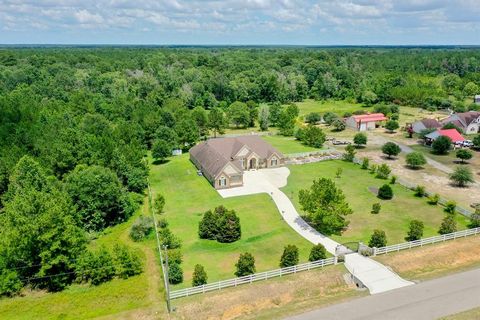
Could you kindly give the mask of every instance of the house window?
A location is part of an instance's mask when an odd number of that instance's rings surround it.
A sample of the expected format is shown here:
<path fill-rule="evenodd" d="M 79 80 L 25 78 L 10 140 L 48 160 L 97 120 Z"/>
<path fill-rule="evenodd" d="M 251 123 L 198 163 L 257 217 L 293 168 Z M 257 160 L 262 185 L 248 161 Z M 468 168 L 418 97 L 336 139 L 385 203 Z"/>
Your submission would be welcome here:
<path fill-rule="evenodd" d="M 219 180 L 219 186 L 224 187 L 222 186 L 226 186 L 226 179 L 225 177 L 221 177 Z"/>
<path fill-rule="evenodd" d="M 277 166 L 277 159 L 275 158 L 274 157 L 271 161 L 271 166 Z"/>

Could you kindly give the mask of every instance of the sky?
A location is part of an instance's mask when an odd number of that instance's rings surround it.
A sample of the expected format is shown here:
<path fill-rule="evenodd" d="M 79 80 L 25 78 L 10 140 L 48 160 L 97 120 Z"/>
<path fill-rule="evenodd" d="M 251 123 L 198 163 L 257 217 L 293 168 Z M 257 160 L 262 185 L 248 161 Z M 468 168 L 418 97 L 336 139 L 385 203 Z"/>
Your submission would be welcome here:
<path fill-rule="evenodd" d="M 0 0 L 0 44 L 123 44 L 164 45 L 480 45 L 480 0 L 339 0 L 335 1 L 317 0 L 141 0 Z"/>

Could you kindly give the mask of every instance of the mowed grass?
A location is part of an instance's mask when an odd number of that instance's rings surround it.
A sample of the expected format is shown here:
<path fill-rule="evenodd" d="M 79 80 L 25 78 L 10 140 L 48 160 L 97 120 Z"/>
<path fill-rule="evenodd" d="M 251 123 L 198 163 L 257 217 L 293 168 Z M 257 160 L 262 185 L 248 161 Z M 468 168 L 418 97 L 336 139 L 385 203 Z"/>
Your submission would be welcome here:
<path fill-rule="evenodd" d="M 151 166 L 150 181 L 154 194 L 162 193 L 166 199 L 165 211 L 164 216 L 167 220 L 171 229 L 182 241 L 184 281 L 179 287 L 191 286 L 192 273 L 196 263 L 204 266 L 207 273 L 209 282 L 233 278 L 237 260 L 240 253 L 249 252 L 255 256 L 257 272 L 278 268 L 281 255 L 286 244 L 296 244 L 300 251 L 300 261 L 306 262 L 312 245 L 291 229 L 282 219 L 274 203 L 267 194 L 263 194 L 223 199 L 204 177 L 198 176 L 196 168 L 189 160 L 189 156 L 186 154 L 178 157 L 174 157 L 168 162 L 164 164 Z M 239 241 L 228 244 L 219 243 L 215 241 L 198 239 L 198 224 L 204 212 L 220 205 L 236 210 L 241 222 L 242 236 Z"/>
<path fill-rule="evenodd" d="M 296 102 L 296 104 L 299 108 L 300 116 L 304 116 L 310 113 L 315 112 L 323 114 L 327 112 L 334 112 L 342 117 L 345 112 L 352 113 L 359 110 L 371 111 L 374 110 L 370 107 L 365 107 L 357 103 L 353 103 L 345 101 L 330 100 L 322 101 L 318 101 L 311 99 L 307 99 L 301 102 Z"/>
<path fill-rule="evenodd" d="M 403 243 L 408 231 L 409 222 L 415 218 L 425 223 L 424 237 L 436 235 L 444 215 L 442 206 L 434 206 L 427 204 L 426 199 L 420 199 L 414 196 L 412 191 L 397 184 L 392 186 L 395 197 L 391 200 L 380 200 L 370 191 L 368 187 L 379 187 L 388 181 L 377 179 L 367 171 L 352 163 L 341 161 L 326 161 L 315 163 L 289 167 L 291 174 L 288 179 L 288 184 L 283 190 L 293 201 L 297 208 L 301 211 L 298 201 L 299 190 L 309 188 L 314 180 L 322 177 L 332 178 L 343 191 L 354 213 L 346 217 L 350 222 L 349 228 L 340 236 L 333 235 L 332 238 L 341 243 L 360 241 L 367 243 L 374 229 L 380 229 L 386 232 L 388 244 Z M 458 229 L 465 229 L 468 223 L 467 219 L 462 216 L 457 215 Z M 382 204 L 381 212 L 377 214 L 371 214 L 372 205 L 378 202 Z M 338 167 L 344 170 L 340 179 L 335 177 Z"/>
<path fill-rule="evenodd" d="M 284 154 L 288 154 L 308 152 L 312 152 L 321 150 L 326 148 L 320 148 L 320 149 L 307 146 L 298 141 L 293 137 L 286 137 L 278 135 L 271 136 L 262 136 L 262 138 L 269 143 L 274 147 Z"/>

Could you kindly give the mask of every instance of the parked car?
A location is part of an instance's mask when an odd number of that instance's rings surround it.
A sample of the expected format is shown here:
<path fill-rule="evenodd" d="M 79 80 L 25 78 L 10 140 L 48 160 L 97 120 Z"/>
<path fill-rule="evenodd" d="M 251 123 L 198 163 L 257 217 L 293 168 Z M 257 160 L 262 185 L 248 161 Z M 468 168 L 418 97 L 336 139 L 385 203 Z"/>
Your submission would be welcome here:
<path fill-rule="evenodd" d="M 465 147 L 473 147 L 474 145 L 472 141 L 470 140 L 467 140 L 463 141 L 462 145 Z"/>

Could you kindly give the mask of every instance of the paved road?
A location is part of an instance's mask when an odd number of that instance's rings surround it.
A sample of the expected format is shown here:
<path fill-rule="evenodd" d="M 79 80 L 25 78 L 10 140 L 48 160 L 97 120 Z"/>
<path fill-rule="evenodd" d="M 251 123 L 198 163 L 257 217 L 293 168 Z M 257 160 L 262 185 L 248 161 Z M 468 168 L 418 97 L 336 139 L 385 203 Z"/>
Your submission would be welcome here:
<path fill-rule="evenodd" d="M 480 268 L 472 271 L 465 272 L 425 282 L 412 286 L 399 289 L 378 295 L 374 295 L 321 309 L 289 318 L 289 320 L 311 320 L 324 319 L 333 320 L 337 319 L 346 320 L 382 320 L 386 319 L 390 320 L 401 319 L 430 320 L 472 309 L 480 306 Z"/>
<path fill-rule="evenodd" d="M 244 186 L 228 189 L 218 190 L 219 194 L 224 198 L 229 197 L 259 193 L 268 193 L 276 205 L 286 223 L 299 234 L 313 244 L 321 243 L 325 247 L 328 252 L 335 255 L 336 249 L 340 244 L 315 230 L 303 220 L 288 197 L 279 189 L 287 184 L 287 179 L 290 173 L 289 169 L 285 167 L 270 169 L 263 169 L 255 171 L 245 171 L 243 178 Z M 369 289 L 371 294 L 379 293 L 414 284 L 404 280 L 391 270 L 379 263 L 371 259 L 355 254 L 347 255 L 345 265 L 349 271 Z"/>

